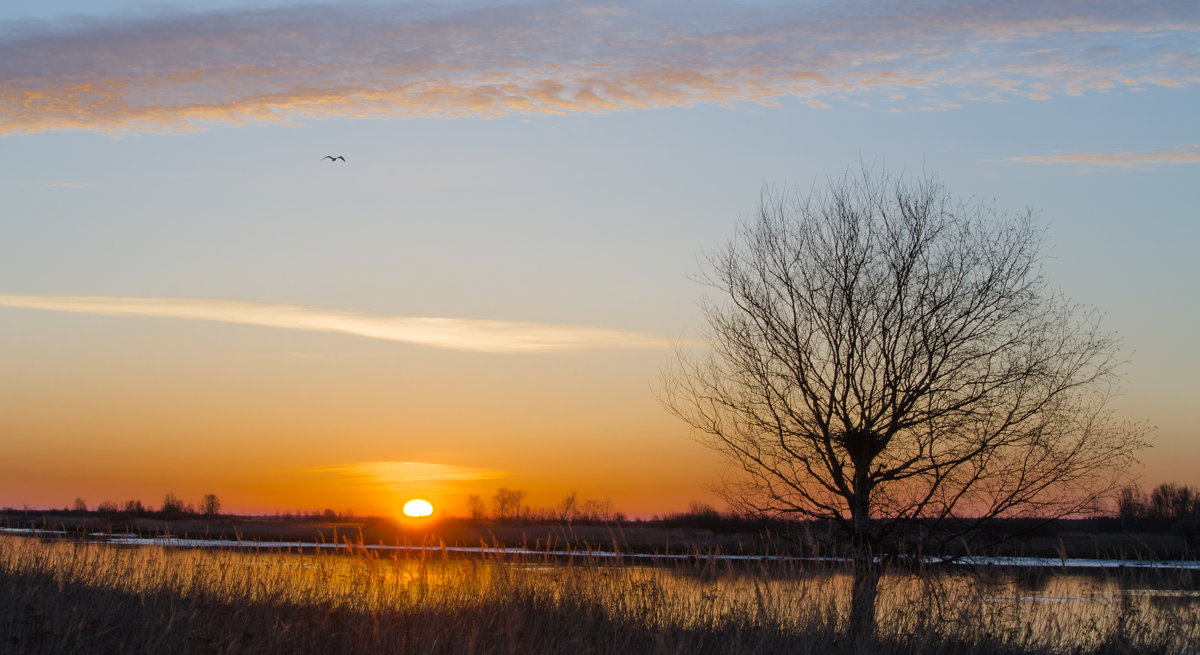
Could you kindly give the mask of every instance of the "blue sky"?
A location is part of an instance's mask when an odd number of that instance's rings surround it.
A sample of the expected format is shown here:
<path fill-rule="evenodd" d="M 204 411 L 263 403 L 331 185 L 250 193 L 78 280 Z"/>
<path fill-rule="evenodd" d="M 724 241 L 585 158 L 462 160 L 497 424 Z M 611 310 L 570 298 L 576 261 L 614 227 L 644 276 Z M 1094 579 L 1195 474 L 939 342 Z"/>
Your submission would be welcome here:
<path fill-rule="evenodd" d="M 245 452 L 246 463 L 221 480 L 232 507 L 285 507 L 308 471 L 399 461 L 497 471 L 479 485 L 527 486 L 544 505 L 580 486 L 581 496 L 609 496 L 632 512 L 662 511 L 701 497 L 725 469 L 654 403 L 651 393 L 671 339 L 694 339 L 701 328 L 699 260 L 754 211 L 763 186 L 810 188 L 863 163 L 938 176 L 952 193 L 1015 212 L 1030 207 L 1048 231 L 1050 277 L 1070 298 L 1099 308 L 1126 345 L 1126 381 L 1112 405 L 1123 418 L 1159 426 L 1142 472 L 1146 481 L 1187 480 L 1200 453 L 1193 336 L 1200 317 L 1197 210 L 1200 199 L 1200 6 L 1193 2 L 830 3 L 712 2 L 341 3 L 228 2 L 215 3 L 7 2 L 0 10 L 0 411 L 0 460 L 33 462 L 4 472 L 0 504 L 54 504 L 120 494 L 199 493 L 216 482 L 145 471 L 200 456 L 204 442 Z M 104 452 L 137 453 L 153 466 L 113 463 L 110 475 L 93 470 Z M 508 352 L 493 336 L 522 334 L 528 351 Z M 79 491 L 46 481 L 89 472 Z M 678 460 L 665 477 L 649 464 Z M 413 318 L 436 320 L 413 337 Z M 470 488 L 444 491 L 448 506 Z"/>

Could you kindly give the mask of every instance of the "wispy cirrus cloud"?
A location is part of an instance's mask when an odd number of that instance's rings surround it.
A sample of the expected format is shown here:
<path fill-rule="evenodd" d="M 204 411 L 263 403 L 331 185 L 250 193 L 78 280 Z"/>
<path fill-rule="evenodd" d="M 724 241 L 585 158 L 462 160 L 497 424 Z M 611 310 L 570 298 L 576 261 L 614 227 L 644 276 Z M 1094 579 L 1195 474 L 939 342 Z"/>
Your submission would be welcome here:
<path fill-rule="evenodd" d="M 399 487 L 416 484 L 431 484 L 452 485 L 456 483 L 488 480 L 501 478 L 508 474 L 501 471 L 437 463 L 402 461 L 365 461 L 345 465 L 305 470 L 304 473 L 331 474 L 345 478 L 354 483 L 377 487 Z"/>
<path fill-rule="evenodd" d="M 487 7 L 404 4 L 388 7 L 321 6 L 0 24 L 0 134 L 74 128 L 123 131 L 189 129 L 209 123 L 286 122 L 310 118 L 606 112 L 718 102 L 773 102 L 785 95 L 819 107 L 846 95 L 878 93 L 885 99 L 906 87 L 920 89 L 923 99 L 939 93 L 936 104 L 1021 97 L 1034 99 L 1142 86 L 1187 86 L 1200 82 L 1200 5 L 1193 0 L 1013 2 L 836 3 L 765 7 L 670 0 L 665 2 L 521 3 Z"/>
<path fill-rule="evenodd" d="M 529 353 L 604 348 L 664 348 L 669 346 L 666 339 L 638 333 L 584 326 L 457 318 L 423 317 L 384 317 L 295 305 L 187 298 L 141 298 L 94 296 L 46 296 L 0 295 L 0 306 L 99 315 L 201 320 L 309 331 L 331 332 L 437 348 L 486 353 Z"/>
<path fill-rule="evenodd" d="M 1011 157 L 1005 161 L 1047 164 L 1072 164 L 1088 166 L 1106 167 L 1142 168 L 1163 164 L 1185 164 L 1200 163 L 1200 145 L 1191 145 L 1183 147 L 1145 152 L 1123 150 L 1108 152 L 1072 153 L 1032 156 Z"/>

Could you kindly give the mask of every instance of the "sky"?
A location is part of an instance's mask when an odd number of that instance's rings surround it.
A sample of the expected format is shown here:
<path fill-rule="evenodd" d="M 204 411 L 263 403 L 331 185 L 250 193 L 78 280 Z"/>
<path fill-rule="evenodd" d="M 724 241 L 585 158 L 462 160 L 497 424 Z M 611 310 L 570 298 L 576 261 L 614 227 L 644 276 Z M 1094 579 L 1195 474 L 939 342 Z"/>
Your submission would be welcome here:
<path fill-rule="evenodd" d="M 755 1 L 314 3 L 250 0 L 144 2 L 137 0 L 8 0 L 0 5 L 0 506 L 51 507 L 135 498 L 156 506 L 167 492 L 191 502 L 215 492 L 229 511 L 268 512 L 323 509 L 394 515 L 408 498 L 428 497 L 438 513 L 464 515 L 469 493 L 489 497 L 500 487 L 525 489 L 531 507 L 549 507 L 573 491 L 632 516 L 652 516 L 708 501 L 729 468 L 654 399 L 674 344 L 702 348 L 701 260 L 754 213 L 763 189 L 811 189 L 862 165 L 941 179 L 951 194 L 1015 213 L 1031 208 L 1047 235 L 1047 276 L 1068 298 L 1098 309 L 1123 342 L 1123 384 L 1110 402 L 1116 416 L 1156 428 L 1137 474 L 1144 488 L 1167 480 L 1200 485 L 1200 406 L 1197 393 L 1200 257 L 1200 5 L 1193 0 L 1012 2 Z"/>

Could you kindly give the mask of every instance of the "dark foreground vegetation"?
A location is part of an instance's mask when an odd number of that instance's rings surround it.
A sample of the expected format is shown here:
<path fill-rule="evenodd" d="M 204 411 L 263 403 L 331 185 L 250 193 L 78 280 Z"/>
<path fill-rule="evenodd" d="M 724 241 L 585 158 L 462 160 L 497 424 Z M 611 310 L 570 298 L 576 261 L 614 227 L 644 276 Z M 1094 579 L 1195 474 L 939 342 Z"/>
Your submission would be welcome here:
<path fill-rule="evenodd" d="M 844 571 L 785 563 L 742 565 L 689 562 L 667 567 L 612 566 L 597 560 L 566 566 L 535 557 L 490 557 L 466 561 L 434 556 L 382 558 L 363 550 L 352 556 L 114 547 L 69 540 L 0 536 L 0 652 L 78 653 L 812 653 L 832 655 L 857 651 L 846 634 L 845 615 L 849 577 Z M 1192 580 L 1156 580 L 1155 585 L 1174 589 L 1173 595 L 1150 596 L 1138 585 L 1103 577 L 1018 579 L 995 573 L 981 576 L 902 572 L 883 579 L 877 636 L 870 653 L 1190 653 L 1200 638 L 1200 611 Z M 1024 602 L 1032 596 L 1048 602 Z"/>
<path fill-rule="evenodd" d="M 182 597 L 173 592 L 131 593 L 77 584 L 57 585 L 47 578 L 4 578 L 11 595 L 0 613 L 0 623 L 7 638 L 0 650 L 47 653 L 199 653 L 222 652 L 269 653 L 581 653 L 837 653 L 850 651 L 835 621 L 829 620 L 794 630 L 741 618 L 701 627 L 651 626 L 631 616 L 615 616 L 594 604 L 522 593 L 462 607 L 365 612 L 343 607 L 255 602 L 235 604 L 197 595 Z M 1003 637 L 974 635 L 969 628 L 961 636 L 914 633 L 881 639 L 875 653 L 1186 653 L 1188 647 L 1171 638 L 1173 630 L 1159 627 L 1147 635 L 1110 633 L 1098 643 L 1081 649 L 1015 643 Z"/>

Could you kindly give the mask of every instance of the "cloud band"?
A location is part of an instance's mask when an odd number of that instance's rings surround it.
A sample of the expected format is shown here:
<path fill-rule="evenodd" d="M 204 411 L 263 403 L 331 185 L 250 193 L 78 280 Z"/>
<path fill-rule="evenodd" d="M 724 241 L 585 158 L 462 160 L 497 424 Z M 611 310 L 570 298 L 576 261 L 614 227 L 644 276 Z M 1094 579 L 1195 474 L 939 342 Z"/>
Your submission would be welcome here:
<path fill-rule="evenodd" d="M 1194 145 L 1174 149 L 1146 152 L 1120 151 L 1014 157 L 1006 161 L 1047 164 L 1074 164 L 1090 166 L 1108 166 L 1128 168 L 1136 168 L 1162 164 L 1183 164 L 1200 163 L 1200 146 Z"/>
<path fill-rule="evenodd" d="M 307 470 L 306 473 L 330 474 L 342 476 L 351 480 L 375 486 L 390 488 L 416 484 L 450 484 L 488 480 L 504 477 L 506 473 L 499 471 L 436 463 L 401 461 L 368 461 L 333 467 Z"/>
<path fill-rule="evenodd" d="M 486 353 L 529 353 L 598 348 L 661 348 L 667 345 L 666 339 L 638 333 L 583 326 L 455 318 L 421 317 L 381 317 L 286 304 L 275 304 L 203 299 L 141 298 L 97 296 L 42 296 L 0 295 L 0 306 L 101 315 L 167 318 L 214 321 L 298 330 L 332 332 L 436 348 Z"/>
<path fill-rule="evenodd" d="M 1193 0 L 1066 0 L 1050 3 L 1020 0 L 998 3 L 940 1 L 904 5 L 844 3 L 763 6 L 670 0 L 658 3 L 612 2 L 602 5 L 544 1 L 482 7 L 417 4 L 386 7 L 303 6 L 271 9 L 0 24 L 0 134 L 74 128 L 121 131 L 187 129 L 210 123 L 285 122 L 310 118 L 603 112 L 720 102 L 770 102 L 787 95 L 814 105 L 855 92 L 915 90 L 914 109 L 954 105 L 946 100 L 1033 98 L 1144 86 L 1184 87 L 1199 82 L 1200 5 Z"/>

